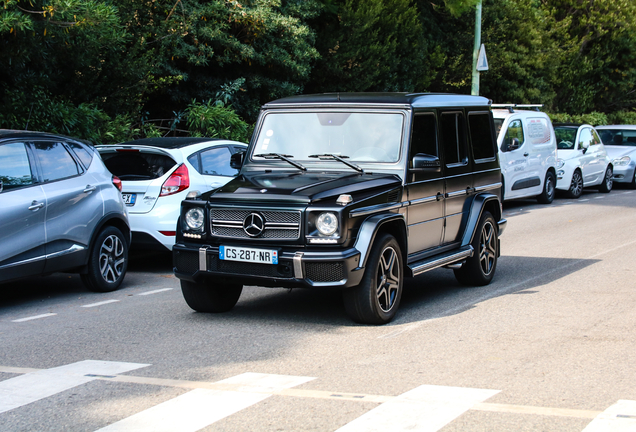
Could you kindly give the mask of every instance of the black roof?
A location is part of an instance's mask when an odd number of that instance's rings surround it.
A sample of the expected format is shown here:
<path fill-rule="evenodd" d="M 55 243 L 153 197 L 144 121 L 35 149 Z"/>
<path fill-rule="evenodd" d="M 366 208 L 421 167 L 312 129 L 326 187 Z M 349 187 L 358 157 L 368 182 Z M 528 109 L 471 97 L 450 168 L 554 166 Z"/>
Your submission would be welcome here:
<path fill-rule="evenodd" d="M 321 106 L 366 105 L 408 105 L 416 108 L 441 107 L 476 106 L 490 106 L 491 101 L 485 97 L 468 95 L 433 93 L 361 93 L 329 93 L 293 96 L 272 101 L 264 105 L 264 108 L 288 107 L 300 104 L 304 105 Z"/>
<path fill-rule="evenodd" d="M 566 127 L 577 128 L 583 125 L 582 123 L 553 123 L 553 126 L 556 127 Z"/>
<path fill-rule="evenodd" d="M 205 142 L 217 141 L 220 139 L 214 138 L 190 137 L 160 137 L 156 138 L 147 138 L 134 140 L 112 145 L 118 145 L 146 146 L 157 147 L 167 149 L 172 149 L 181 148 L 190 145 Z"/>
<path fill-rule="evenodd" d="M 61 138 L 69 139 L 78 140 L 73 138 L 62 135 L 50 133 L 34 131 L 22 130 L 0 129 L 0 139 L 9 138 L 31 138 L 35 137 L 44 138 Z"/>

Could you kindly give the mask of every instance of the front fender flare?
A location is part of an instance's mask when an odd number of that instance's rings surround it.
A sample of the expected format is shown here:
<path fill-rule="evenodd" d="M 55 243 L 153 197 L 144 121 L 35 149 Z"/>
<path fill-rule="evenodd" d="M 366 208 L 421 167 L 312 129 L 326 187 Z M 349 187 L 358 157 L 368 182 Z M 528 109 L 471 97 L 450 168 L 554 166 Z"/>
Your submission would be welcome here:
<path fill-rule="evenodd" d="M 399 225 L 399 229 L 402 231 L 403 239 L 406 239 L 406 221 L 404 215 L 399 213 L 386 213 L 382 214 L 378 214 L 368 217 L 362 224 L 358 232 L 358 235 L 354 247 L 356 249 L 360 252 L 360 260 L 359 264 L 360 268 L 365 268 L 370 250 L 375 240 L 377 234 L 382 226 L 388 223 L 395 222 Z"/>

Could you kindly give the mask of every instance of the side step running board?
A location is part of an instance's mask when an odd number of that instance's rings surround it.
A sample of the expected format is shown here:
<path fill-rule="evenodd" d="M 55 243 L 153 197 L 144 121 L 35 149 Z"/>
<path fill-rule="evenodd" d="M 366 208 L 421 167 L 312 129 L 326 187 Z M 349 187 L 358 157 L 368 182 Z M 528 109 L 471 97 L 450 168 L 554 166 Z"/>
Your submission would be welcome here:
<path fill-rule="evenodd" d="M 420 274 L 434 269 L 440 267 L 452 264 L 470 257 L 473 255 L 474 250 L 472 246 L 469 245 L 462 248 L 458 251 L 454 251 L 440 256 L 436 256 L 432 258 L 419 261 L 408 265 L 414 276 L 416 276 Z"/>

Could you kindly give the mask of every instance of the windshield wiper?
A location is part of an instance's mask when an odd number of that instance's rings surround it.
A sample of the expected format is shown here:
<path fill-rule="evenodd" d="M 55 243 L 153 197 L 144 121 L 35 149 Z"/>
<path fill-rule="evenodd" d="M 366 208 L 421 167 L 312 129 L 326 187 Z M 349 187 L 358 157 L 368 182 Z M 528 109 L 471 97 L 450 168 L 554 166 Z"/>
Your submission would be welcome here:
<path fill-rule="evenodd" d="M 299 163 L 292 160 L 293 155 L 288 155 L 276 153 L 268 153 L 264 154 L 258 154 L 253 156 L 256 157 L 261 157 L 267 159 L 278 159 L 283 160 L 287 162 L 297 168 L 303 171 L 307 170 L 304 166 Z"/>
<path fill-rule="evenodd" d="M 364 170 L 360 167 L 343 159 L 350 157 L 344 155 L 340 156 L 333 154 L 317 154 L 315 155 L 310 155 L 307 157 L 314 158 L 318 158 L 321 160 L 337 160 L 357 171 L 364 174 Z"/>

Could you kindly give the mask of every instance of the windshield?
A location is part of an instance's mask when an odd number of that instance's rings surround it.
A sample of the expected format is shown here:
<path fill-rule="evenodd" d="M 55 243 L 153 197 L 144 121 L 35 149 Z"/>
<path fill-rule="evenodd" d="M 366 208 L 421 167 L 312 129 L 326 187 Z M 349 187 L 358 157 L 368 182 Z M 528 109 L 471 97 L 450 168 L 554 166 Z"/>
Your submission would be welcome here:
<path fill-rule="evenodd" d="M 311 155 L 330 154 L 350 157 L 346 160 L 353 162 L 362 162 L 366 161 L 390 163 L 397 162 L 399 158 L 404 115 L 398 112 L 389 113 L 351 112 L 314 112 L 310 113 L 269 113 L 265 117 L 252 154 L 254 160 L 263 160 L 258 155 L 270 154 L 274 153 L 286 155 L 295 160 L 317 161 L 317 158 L 310 158 Z"/>
<path fill-rule="evenodd" d="M 575 147 L 574 145 L 578 128 L 574 127 L 555 127 L 555 133 L 557 144 L 557 149 L 574 149 Z"/>
<path fill-rule="evenodd" d="M 614 129 L 599 129 L 598 131 L 604 144 L 610 145 L 636 146 L 636 130 Z"/>

